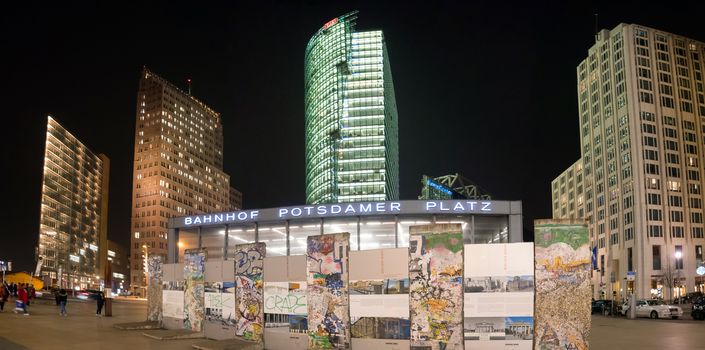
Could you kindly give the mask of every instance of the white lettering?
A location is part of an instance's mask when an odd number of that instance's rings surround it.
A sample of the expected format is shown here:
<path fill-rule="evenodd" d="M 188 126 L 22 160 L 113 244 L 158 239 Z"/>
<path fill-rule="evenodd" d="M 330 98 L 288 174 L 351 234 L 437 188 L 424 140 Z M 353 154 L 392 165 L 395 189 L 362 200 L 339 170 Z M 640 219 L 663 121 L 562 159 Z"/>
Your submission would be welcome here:
<path fill-rule="evenodd" d="M 330 213 L 333 214 L 337 214 L 341 212 L 342 210 L 341 206 L 337 205 L 331 205 L 330 209 Z"/>
<path fill-rule="evenodd" d="M 292 216 L 298 217 L 299 216 L 303 213 L 302 212 L 301 208 L 293 208 L 291 211 Z"/>
<path fill-rule="evenodd" d="M 194 222 L 192 223 L 196 224 L 200 224 L 201 222 L 201 221 L 200 217 L 197 216 L 194 220 Z"/>
<path fill-rule="evenodd" d="M 456 211 L 464 211 L 465 209 L 461 202 L 457 202 L 454 207 L 453 210 Z"/>
<path fill-rule="evenodd" d="M 280 208 L 279 211 L 279 216 L 280 218 L 284 216 L 288 213 L 288 209 L 284 208 Z"/>
<path fill-rule="evenodd" d="M 246 212 L 241 212 L 237 213 L 238 220 L 243 221 L 241 220 L 246 220 L 248 216 Z"/>
<path fill-rule="evenodd" d="M 478 203 L 473 201 L 471 202 L 467 202 L 467 203 L 469 206 L 469 210 L 471 211 L 475 210 L 474 207 L 474 206 Z"/>
<path fill-rule="evenodd" d="M 315 207 L 304 207 L 304 208 L 306 211 L 306 215 L 309 216 L 311 215 L 311 210 Z"/>
<path fill-rule="evenodd" d="M 250 219 L 256 219 L 259 215 L 259 211 L 257 210 L 253 211 L 251 211 L 250 214 Z"/>
<path fill-rule="evenodd" d="M 319 215 L 323 215 L 327 214 L 327 207 L 322 205 L 317 207 L 317 214 Z"/>
<path fill-rule="evenodd" d="M 451 209 L 444 206 L 445 203 L 441 201 L 440 204 L 440 210 L 443 211 L 449 211 L 447 210 Z"/>
<path fill-rule="evenodd" d="M 402 203 L 396 202 L 391 202 L 390 205 L 390 211 L 400 211 L 400 204 Z"/>
<path fill-rule="evenodd" d="M 372 205 L 370 204 L 360 204 L 360 212 L 363 213 L 367 212 L 371 212 L 372 209 Z"/>
<path fill-rule="evenodd" d="M 214 216 L 214 222 L 222 222 L 223 220 L 223 215 L 221 214 L 217 214 L 215 215 Z"/>
<path fill-rule="evenodd" d="M 209 216 L 205 216 L 203 217 L 203 221 L 204 225 L 206 223 L 211 223 L 211 215 L 207 215 Z"/>
<path fill-rule="evenodd" d="M 386 211 L 385 207 L 385 203 L 377 203 L 376 206 L 376 211 L 379 212 L 384 212 Z"/>
<path fill-rule="evenodd" d="M 428 201 L 426 203 L 426 211 L 430 211 L 429 210 L 436 207 L 438 205 L 434 202 Z"/>
<path fill-rule="evenodd" d="M 236 217 L 235 213 L 227 213 L 226 216 L 226 221 L 234 221 Z"/>
<path fill-rule="evenodd" d="M 185 220 L 185 224 L 187 225 L 191 225 L 192 223 L 192 218 L 190 217 L 186 217 Z"/>
<path fill-rule="evenodd" d="M 355 213 L 355 210 L 353 206 L 351 205 L 347 205 L 346 210 L 345 208 L 345 213 L 350 213 L 348 212 Z"/>
<path fill-rule="evenodd" d="M 492 202 L 482 202 L 481 204 L 483 205 L 481 209 L 481 211 L 492 211 L 491 207 L 490 209 L 491 203 Z"/>

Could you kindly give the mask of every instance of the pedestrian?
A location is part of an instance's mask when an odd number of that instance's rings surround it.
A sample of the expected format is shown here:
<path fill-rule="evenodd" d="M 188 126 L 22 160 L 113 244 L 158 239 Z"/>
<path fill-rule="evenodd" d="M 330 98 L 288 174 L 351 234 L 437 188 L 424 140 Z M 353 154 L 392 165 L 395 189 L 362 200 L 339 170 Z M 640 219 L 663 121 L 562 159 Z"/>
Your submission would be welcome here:
<path fill-rule="evenodd" d="M 57 300 L 59 301 L 60 311 L 60 315 L 63 316 L 67 316 L 66 306 L 67 302 L 67 297 L 68 295 L 65 289 L 61 289 L 57 294 Z"/>
<path fill-rule="evenodd" d="M 53 288 L 53 292 L 54 292 L 56 306 L 60 306 L 60 300 L 59 295 L 61 290 L 57 288 Z"/>
<path fill-rule="evenodd" d="M 105 302 L 105 296 L 103 292 L 101 291 L 97 294 L 96 298 L 97 302 L 97 309 L 96 316 L 98 317 L 102 316 L 102 309 Z"/>
<path fill-rule="evenodd" d="M 5 303 L 8 300 L 10 292 L 5 283 L 3 282 L 0 286 L 0 312 L 3 312 Z"/>
<path fill-rule="evenodd" d="M 36 298 L 36 292 L 34 288 L 33 284 L 30 283 L 26 285 L 28 297 L 27 306 L 30 306 L 31 301 Z"/>
<path fill-rule="evenodd" d="M 24 315 L 28 316 L 29 314 L 27 310 L 28 296 L 28 295 L 27 291 L 22 283 L 18 287 L 17 298 L 16 302 L 21 305 L 16 305 L 16 310 L 19 309 L 23 310 Z"/>

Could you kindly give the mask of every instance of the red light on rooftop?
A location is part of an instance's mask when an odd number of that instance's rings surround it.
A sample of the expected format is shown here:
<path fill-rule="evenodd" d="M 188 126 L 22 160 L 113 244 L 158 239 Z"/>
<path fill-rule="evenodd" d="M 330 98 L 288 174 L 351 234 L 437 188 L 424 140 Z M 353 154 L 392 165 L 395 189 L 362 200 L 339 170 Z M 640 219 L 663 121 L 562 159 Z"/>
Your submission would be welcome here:
<path fill-rule="evenodd" d="M 339 22 L 337 17 L 333 19 L 324 24 L 323 29 L 327 29 L 333 25 Z"/>

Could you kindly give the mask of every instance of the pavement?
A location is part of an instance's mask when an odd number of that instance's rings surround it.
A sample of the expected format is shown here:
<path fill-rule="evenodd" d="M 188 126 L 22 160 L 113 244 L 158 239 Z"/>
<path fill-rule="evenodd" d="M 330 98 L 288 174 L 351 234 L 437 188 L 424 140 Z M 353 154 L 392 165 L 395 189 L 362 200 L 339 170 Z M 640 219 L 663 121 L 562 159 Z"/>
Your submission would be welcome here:
<path fill-rule="evenodd" d="M 72 349 L 117 349 L 192 350 L 195 343 L 211 349 L 247 349 L 227 342 L 216 343 L 202 339 L 159 340 L 146 337 L 142 334 L 145 330 L 121 330 L 114 327 L 115 324 L 138 322 L 143 322 L 146 318 L 146 305 L 145 301 L 117 300 L 113 303 L 113 317 L 95 317 L 95 302 L 89 301 L 70 300 L 67 307 L 68 317 L 61 317 L 53 300 L 40 300 L 29 306 L 30 316 L 12 313 L 13 302 L 7 302 L 5 311 L 0 314 L 0 350 L 49 349 L 53 350 Z M 693 321 L 688 314 L 679 320 L 643 319 L 630 320 L 622 317 L 607 317 L 593 314 L 590 338 L 591 349 L 599 350 L 652 349 L 705 349 L 705 321 Z"/>

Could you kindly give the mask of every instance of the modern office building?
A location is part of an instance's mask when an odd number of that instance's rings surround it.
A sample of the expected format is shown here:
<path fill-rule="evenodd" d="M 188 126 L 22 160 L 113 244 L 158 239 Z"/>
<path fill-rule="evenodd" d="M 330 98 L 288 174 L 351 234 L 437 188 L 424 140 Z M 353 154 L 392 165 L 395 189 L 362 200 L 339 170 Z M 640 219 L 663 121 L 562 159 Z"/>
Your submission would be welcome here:
<path fill-rule="evenodd" d="M 394 200 L 399 198 L 398 139 L 398 118 L 390 65 L 384 37 L 381 30 L 356 32 L 357 11 L 329 20 L 314 34 L 306 48 L 305 61 L 306 202 L 310 204 L 348 202 Z"/>
<path fill-rule="evenodd" d="M 229 176 L 223 172 L 223 134 L 220 114 L 196 98 L 145 68 L 141 75 L 137 100 L 134 160 L 131 238 L 131 291 L 142 296 L 145 292 L 144 256 L 157 254 L 166 257 L 167 221 L 170 217 L 221 211 L 231 209 Z"/>
<path fill-rule="evenodd" d="M 43 276 L 48 275 L 52 282 L 64 288 L 85 288 L 97 285 L 96 276 L 102 275 L 99 250 L 103 242 L 107 242 L 108 186 L 109 160 L 104 154 L 96 154 L 87 147 L 53 118 L 49 115 L 47 123 L 42 189 L 38 249 L 38 259 L 37 272 Z"/>
<path fill-rule="evenodd" d="M 634 292 L 637 298 L 660 297 L 667 299 L 704 289 L 704 278 L 696 274 L 696 268 L 703 264 L 704 229 L 703 218 L 703 190 L 705 171 L 705 104 L 703 70 L 705 63 L 705 43 L 688 38 L 635 24 L 621 24 L 613 29 L 599 31 L 586 59 L 577 66 L 581 160 L 552 182 L 553 212 L 555 218 L 580 217 L 582 213 L 589 221 L 592 241 L 597 248 L 597 269 L 594 275 L 594 297 L 623 298 Z"/>

